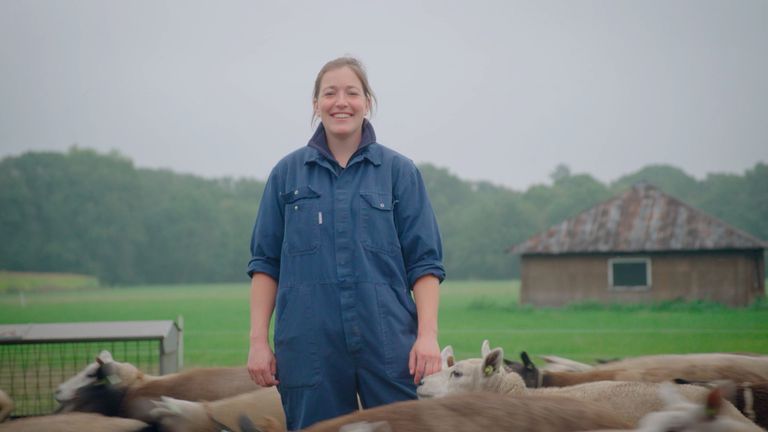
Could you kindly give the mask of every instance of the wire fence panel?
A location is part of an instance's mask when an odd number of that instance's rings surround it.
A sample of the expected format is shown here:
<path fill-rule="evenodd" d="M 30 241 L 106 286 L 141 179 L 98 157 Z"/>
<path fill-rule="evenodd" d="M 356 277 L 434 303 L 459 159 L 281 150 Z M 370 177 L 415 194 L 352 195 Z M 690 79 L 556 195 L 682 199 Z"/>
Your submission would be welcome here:
<path fill-rule="evenodd" d="M 125 322 L 54 324 L 0 325 L 0 387 L 13 399 L 16 407 L 11 416 L 20 417 L 51 414 L 57 409 L 58 403 L 54 398 L 54 392 L 59 385 L 81 371 L 104 350 L 108 350 L 116 361 L 131 363 L 144 373 L 151 375 L 160 375 L 175 371 L 182 367 L 182 348 L 181 325 L 168 321 Z"/>
<path fill-rule="evenodd" d="M 159 374 L 159 341 L 152 340 L 142 341 L 122 341 L 69 343 L 15 344 L 0 344 L 0 388 L 13 397 L 16 407 L 13 415 L 17 417 L 50 414 L 57 408 L 58 404 L 53 397 L 54 392 L 58 385 L 82 370 L 86 366 L 93 361 L 102 350 L 109 350 L 116 360 L 131 363 L 146 373 L 155 375 Z"/>

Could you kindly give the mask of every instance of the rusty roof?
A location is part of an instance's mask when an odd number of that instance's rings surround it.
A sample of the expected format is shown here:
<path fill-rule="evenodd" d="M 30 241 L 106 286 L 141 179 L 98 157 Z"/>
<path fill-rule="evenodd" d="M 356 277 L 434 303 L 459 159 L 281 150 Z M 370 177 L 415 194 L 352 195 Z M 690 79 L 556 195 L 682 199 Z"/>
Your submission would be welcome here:
<path fill-rule="evenodd" d="M 761 240 L 724 222 L 706 214 L 666 194 L 648 183 L 638 183 L 623 193 L 595 206 L 540 233 L 517 245 L 511 247 L 506 251 L 517 254 L 541 254 L 639 252 L 763 249 L 768 245 Z"/>

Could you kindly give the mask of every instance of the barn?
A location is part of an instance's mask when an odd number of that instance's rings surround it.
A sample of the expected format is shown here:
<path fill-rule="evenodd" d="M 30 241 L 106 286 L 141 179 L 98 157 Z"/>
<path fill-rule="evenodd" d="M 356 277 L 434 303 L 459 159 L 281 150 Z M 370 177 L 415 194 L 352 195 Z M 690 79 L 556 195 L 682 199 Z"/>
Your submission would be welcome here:
<path fill-rule="evenodd" d="M 757 238 L 698 210 L 646 183 L 637 183 L 628 190 L 546 230 L 511 248 L 507 252 L 521 255 L 521 303 L 539 306 L 562 306 L 573 302 L 628 303 L 651 303 L 672 300 L 694 301 L 699 300 L 719 302 L 732 307 L 746 306 L 765 293 L 764 242 Z"/>

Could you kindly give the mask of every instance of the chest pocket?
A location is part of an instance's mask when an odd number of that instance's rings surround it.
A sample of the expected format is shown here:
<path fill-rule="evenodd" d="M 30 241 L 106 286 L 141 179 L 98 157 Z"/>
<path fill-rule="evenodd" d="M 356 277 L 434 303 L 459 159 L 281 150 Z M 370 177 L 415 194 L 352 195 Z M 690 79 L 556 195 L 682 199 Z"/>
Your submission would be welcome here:
<path fill-rule="evenodd" d="M 319 232 L 322 221 L 322 216 L 319 208 L 320 194 L 308 186 L 303 186 L 281 194 L 281 199 L 285 205 L 284 248 L 289 255 L 297 255 L 313 253 L 320 247 Z"/>
<path fill-rule="evenodd" d="M 360 192 L 362 200 L 360 213 L 361 221 L 360 225 L 361 229 L 360 238 L 364 247 L 372 251 L 382 253 L 389 255 L 394 255 L 399 252 L 400 246 L 394 221 L 394 204 L 391 194 L 371 192 Z"/>

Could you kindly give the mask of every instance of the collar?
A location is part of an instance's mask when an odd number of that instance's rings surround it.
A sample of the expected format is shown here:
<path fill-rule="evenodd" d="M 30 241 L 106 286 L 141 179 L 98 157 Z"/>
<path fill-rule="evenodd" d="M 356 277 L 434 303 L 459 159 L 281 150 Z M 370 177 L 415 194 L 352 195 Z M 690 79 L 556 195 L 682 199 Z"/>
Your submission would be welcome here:
<path fill-rule="evenodd" d="M 374 129 L 371 123 L 366 119 L 363 120 L 361 141 L 357 150 L 350 158 L 350 163 L 359 157 L 369 160 L 373 165 L 378 166 L 381 164 L 381 149 L 377 146 L 370 144 L 376 144 L 376 137 Z M 322 122 L 317 128 L 313 135 L 310 139 L 307 146 L 315 150 L 315 152 L 309 152 L 304 163 L 319 162 L 323 159 L 337 163 L 331 152 L 327 143 L 327 138 Z"/>

